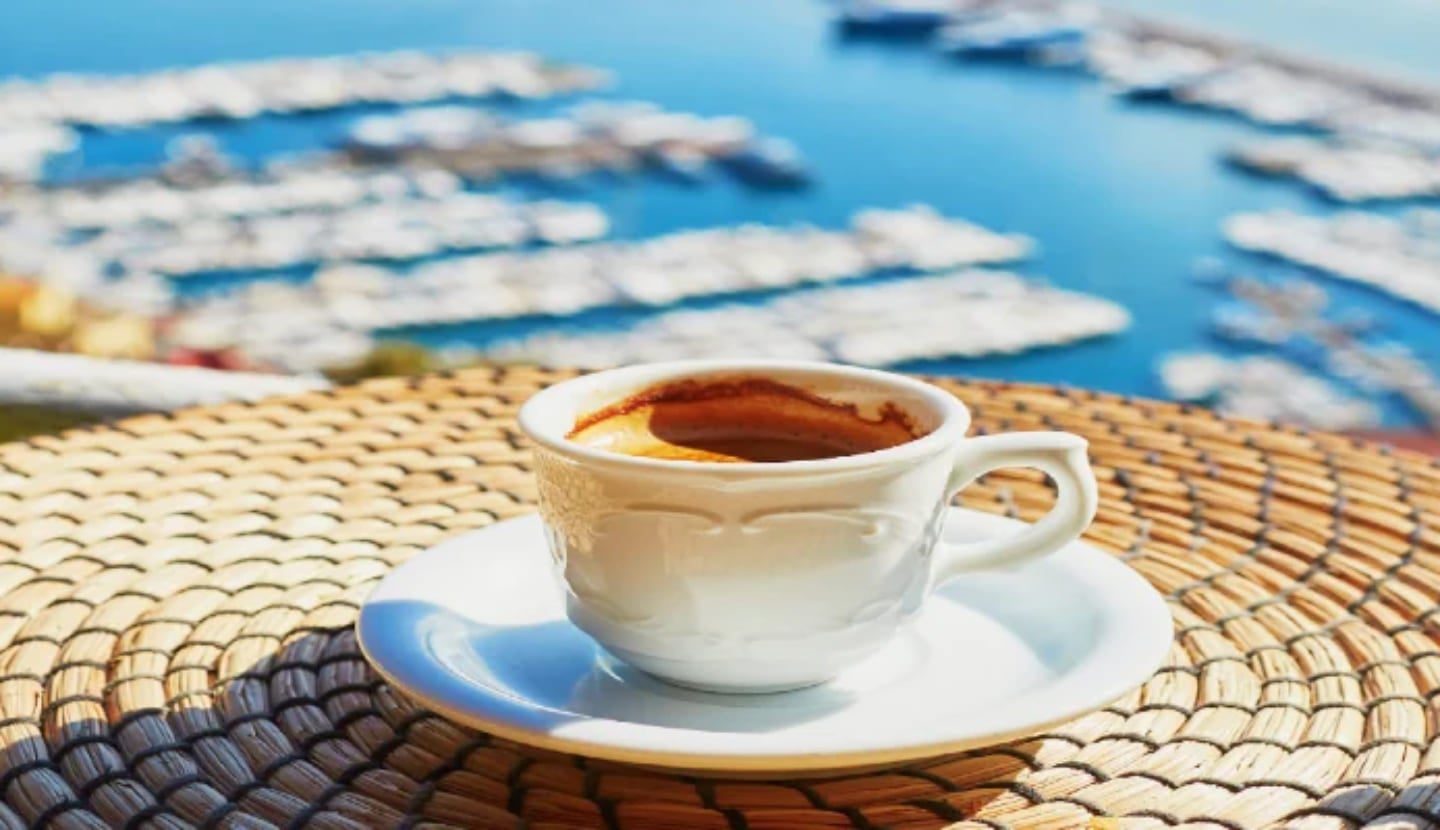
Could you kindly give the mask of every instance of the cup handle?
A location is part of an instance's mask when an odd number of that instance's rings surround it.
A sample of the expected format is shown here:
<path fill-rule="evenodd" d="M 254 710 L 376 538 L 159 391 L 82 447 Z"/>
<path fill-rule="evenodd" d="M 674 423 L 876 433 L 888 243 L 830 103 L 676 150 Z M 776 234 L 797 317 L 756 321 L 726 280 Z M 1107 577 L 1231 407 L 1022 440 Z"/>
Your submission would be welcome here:
<path fill-rule="evenodd" d="M 1098 505 L 1098 488 L 1086 454 L 1087 442 L 1081 436 L 1063 432 L 1020 432 L 964 439 L 960 444 L 947 488 L 946 502 L 984 473 L 1003 467 L 1026 467 L 1040 469 L 1056 482 L 1058 493 L 1056 504 L 1042 519 L 1013 536 L 957 545 L 941 543 L 936 547 L 933 585 L 938 585 L 962 573 L 1005 566 L 1015 566 L 1047 556 L 1080 536 L 1094 518 Z"/>

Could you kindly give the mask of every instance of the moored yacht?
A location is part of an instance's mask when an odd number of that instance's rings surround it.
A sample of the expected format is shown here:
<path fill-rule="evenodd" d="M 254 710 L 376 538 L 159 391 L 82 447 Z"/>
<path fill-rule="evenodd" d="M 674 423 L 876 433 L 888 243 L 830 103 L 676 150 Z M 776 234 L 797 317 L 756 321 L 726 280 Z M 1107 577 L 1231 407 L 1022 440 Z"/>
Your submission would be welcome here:
<path fill-rule="evenodd" d="M 851 0 L 843 4 L 839 21 L 846 31 L 856 32 L 919 35 L 927 34 L 946 24 L 956 4 L 953 0 Z"/>
<path fill-rule="evenodd" d="M 790 187 L 803 186 L 809 182 L 810 174 L 794 144 L 784 139 L 766 138 L 749 143 L 745 148 L 723 159 L 724 163 L 736 177 L 750 184 L 774 187 Z"/>
<path fill-rule="evenodd" d="M 1082 46 L 1091 31 L 1096 19 L 1096 12 L 1088 6 L 1066 5 L 1051 11 L 1021 9 L 959 20 L 943 29 L 941 47 L 952 54 L 979 57 L 1024 57 L 1054 49 Z"/>

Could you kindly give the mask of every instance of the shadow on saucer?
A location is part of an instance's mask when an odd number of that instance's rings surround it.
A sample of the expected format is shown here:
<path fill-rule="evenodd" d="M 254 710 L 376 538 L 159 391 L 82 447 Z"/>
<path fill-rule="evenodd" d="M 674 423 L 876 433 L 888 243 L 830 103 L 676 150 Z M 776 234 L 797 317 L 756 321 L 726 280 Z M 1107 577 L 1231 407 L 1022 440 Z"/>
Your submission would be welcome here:
<path fill-rule="evenodd" d="M 384 601 L 367 606 L 369 647 L 396 676 L 406 679 L 417 697 L 444 710 L 476 713 L 478 719 L 502 718 L 523 728 L 553 730 L 575 721 L 597 719 L 664 728 L 731 733 L 775 731 L 825 717 L 850 705 L 856 698 L 851 691 L 824 686 L 774 694 L 718 694 L 683 688 L 658 680 L 616 659 L 568 622 L 551 620 L 529 624 L 497 626 L 462 617 L 439 605 L 421 601 Z"/>

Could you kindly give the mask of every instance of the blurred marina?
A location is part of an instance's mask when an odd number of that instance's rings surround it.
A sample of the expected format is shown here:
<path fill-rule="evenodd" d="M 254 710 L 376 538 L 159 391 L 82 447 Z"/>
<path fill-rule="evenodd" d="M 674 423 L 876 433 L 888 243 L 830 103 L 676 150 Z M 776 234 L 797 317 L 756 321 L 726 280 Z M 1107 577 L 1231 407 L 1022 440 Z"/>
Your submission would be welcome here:
<path fill-rule="evenodd" d="M 0 264 L 15 270 L 34 270 L 57 258 L 85 258 L 95 263 L 97 283 L 102 271 L 116 277 L 149 273 L 180 279 L 217 271 L 262 271 L 314 265 L 327 261 L 356 259 L 401 261 L 443 254 L 540 243 L 566 244 L 602 238 L 610 229 L 606 215 L 593 205 L 550 200 L 516 204 L 495 195 L 461 192 L 456 179 L 438 171 L 408 179 L 391 174 L 366 183 L 389 189 L 386 197 L 312 209 L 234 217 L 198 218 L 193 214 L 179 221 L 124 222 L 90 229 L 83 237 L 68 229 L 64 220 L 44 223 L 50 212 L 28 213 L 0 228 L 7 241 Z"/>
<path fill-rule="evenodd" d="M 932 33 L 935 51 L 967 57 L 1006 58 L 1038 65 L 1078 67 L 1105 82 L 1119 98 L 1156 101 L 1236 115 L 1262 127 L 1310 130 L 1363 149 L 1327 149 L 1319 142 L 1269 143 L 1236 151 L 1237 160 L 1249 167 L 1294 174 L 1344 201 L 1436 195 L 1433 163 L 1440 150 L 1440 85 L 1396 78 L 1152 17 L 1074 0 L 962 0 L 952 3 L 916 3 L 911 0 L 855 0 L 841 8 L 841 24 L 852 27 L 857 14 L 867 21 L 862 31 L 914 33 L 918 7 L 925 9 L 926 34 Z M 1408 184 L 1411 172 L 1418 172 L 1419 184 Z"/>
<path fill-rule="evenodd" d="M 1390 200 L 1415 200 L 1440 196 L 1440 154 L 1413 147 L 1391 143 L 1348 139 L 1325 140 L 1307 137 L 1284 137 L 1250 141 L 1233 148 L 1227 158 L 1239 167 L 1262 175 L 1292 178 L 1303 182 L 1333 201 L 1348 203 L 1380 202 Z"/>
<path fill-rule="evenodd" d="M 1064 0 L 871 0 L 777 10 L 760 25 L 753 8 L 646 8 L 623 1 L 606 10 L 546 0 L 543 8 L 507 10 L 507 30 L 477 34 L 465 49 L 403 23 L 354 50 L 338 34 L 328 58 L 273 58 L 264 48 L 210 64 L 118 74 L 36 73 L 0 85 L 0 274 L 0 344 L 239 371 L 282 371 L 307 382 L 492 360 L 532 360 L 595 366 L 684 355 L 764 353 L 1082 385 L 1207 401 L 1232 411 L 1338 428 L 1436 422 L 1435 218 L 1408 205 L 1436 198 L 1440 97 L 1432 86 L 1142 14 Z M 639 52 L 609 24 L 631 14 L 667 34 Z M 776 56 L 773 76 L 750 79 L 733 66 Z M 1213 257 L 1210 282 L 1185 279 L 1186 262 Z M 1367 202 L 1366 213 L 1337 213 L 1334 202 Z M 725 59 L 706 47 L 725 32 Z"/>
<path fill-rule="evenodd" d="M 1257 348 L 1268 354 L 1242 364 L 1248 367 L 1269 367 L 1240 373 L 1236 377 L 1261 378 L 1268 372 L 1277 373 L 1273 380 L 1301 374 L 1314 377 L 1303 382 L 1312 399 L 1320 389 L 1331 389 L 1349 418 L 1365 412 L 1370 423 L 1358 423 L 1342 428 L 1355 429 L 1379 425 L 1379 414 L 1373 406 L 1367 411 L 1350 405 L 1349 398 L 1388 395 L 1400 399 L 1433 429 L 1440 430 L 1440 378 L 1405 345 L 1387 338 L 1381 322 L 1369 316 L 1331 314 L 1329 293 L 1320 285 L 1298 278 L 1275 282 L 1238 274 L 1201 270 L 1202 278 L 1230 295 L 1234 301 L 1214 308 L 1211 322 L 1217 337 Z M 1216 367 L 1230 364 L 1214 355 L 1192 354 L 1167 357 L 1160 367 L 1161 378 L 1172 395 L 1185 400 L 1203 399 L 1208 395 L 1230 396 L 1243 387 L 1247 410 L 1253 415 L 1267 398 L 1289 398 L 1292 386 L 1282 382 L 1252 383 L 1236 380 L 1237 386 L 1227 386 L 1212 378 L 1226 374 Z M 1290 411 L 1289 420 L 1318 423 Z M 1270 409 L 1284 409 L 1284 402 L 1269 402 Z"/>
<path fill-rule="evenodd" d="M 1342 391 L 1338 386 L 1283 359 L 1261 356 L 1229 359 L 1208 353 L 1188 353 L 1169 356 L 1161 363 L 1160 372 L 1167 391 L 1176 399 L 1209 404 L 1227 414 L 1261 420 L 1308 424 L 1318 428 L 1337 431 L 1372 429 L 1380 423 L 1380 414 L 1375 406 L 1359 397 Z"/>
<path fill-rule="evenodd" d="M 807 227 L 775 228 L 758 225 L 679 233 L 640 242 L 584 245 L 510 254 L 494 254 L 424 263 L 404 273 L 373 266 L 337 264 L 320 271 L 309 284 L 263 283 L 229 295 L 203 300 L 182 310 L 168 334 L 179 345 L 209 349 L 234 348 L 256 360 L 291 371 L 308 371 L 359 360 L 376 345 L 377 332 L 473 321 L 533 317 L 564 317 L 595 308 L 620 305 L 661 307 L 692 298 L 752 292 L 771 292 L 802 285 L 835 282 L 883 272 L 894 276 L 1024 259 L 1032 242 L 1023 236 L 997 234 L 964 221 L 944 218 L 924 206 L 895 211 L 871 210 L 855 216 L 847 233 Z"/>
<path fill-rule="evenodd" d="M 364 104 L 412 104 L 451 99 L 512 98 L 533 99 L 599 88 L 610 82 L 608 73 L 594 68 L 553 63 L 526 52 L 467 52 L 435 53 L 405 51 L 312 58 L 285 58 L 239 63 L 220 63 L 134 75 L 89 75 L 61 74 L 38 80 L 12 78 L 0 85 L 0 124 L 46 123 L 101 128 L 127 128 L 162 123 L 212 119 L 243 120 L 266 114 L 308 113 Z"/>
<path fill-rule="evenodd" d="M 1112 302 L 1078 293 L 1059 291 L 1004 272 L 975 270 L 923 277 L 897 283 L 821 289 L 786 295 L 766 303 L 667 312 L 621 332 L 586 334 L 542 332 L 516 342 L 503 342 L 480 351 L 481 356 L 494 360 L 596 368 L 683 357 L 748 356 L 834 361 L 884 367 L 918 359 L 1009 354 L 1119 333 L 1129 326 L 1129 312 Z"/>
<path fill-rule="evenodd" d="M 894 3 L 888 16 L 885 3 L 872 1 L 847 4 L 840 13 L 841 24 L 853 30 L 856 16 L 864 17 L 863 34 L 897 34 L 928 42 L 934 51 L 969 59 L 1006 59 L 1045 68 L 1074 67 L 1102 80 L 1119 100 L 1157 102 L 1236 115 L 1259 127 L 1312 133 L 1249 140 L 1229 148 L 1223 159 L 1251 173 L 1300 180 L 1331 201 L 1351 203 L 1440 197 L 1440 87 L 1371 73 L 1127 12 L 1066 0 L 984 0 L 947 4 Z M 1373 319 L 1336 322 L 1321 315 L 1330 299 L 1325 289 L 1301 277 L 1281 286 L 1248 279 L 1221 279 L 1236 299 L 1211 311 L 1211 334 L 1222 342 L 1274 353 L 1228 356 L 1205 350 L 1171 353 L 1156 363 L 1157 378 L 1170 397 L 1207 403 L 1234 414 L 1304 423 L 1330 429 L 1375 428 L 1385 416 L 1366 396 L 1393 395 L 1432 427 L 1440 428 L 1440 380 L 1413 351 L 1400 343 L 1372 338 Z M 1302 266 L 1316 274 L 1360 284 L 1411 303 L 1428 312 L 1440 314 L 1440 212 L 1415 208 L 1402 216 L 1355 212 L 1309 216 L 1286 210 L 1231 215 L 1223 222 L 1222 237 L 1237 250 Z M 929 11 L 918 38 L 916 7 Z"/>
<path fill-rule="evenodd" d="M 1238 215 L 1226 220 L 1223 231 L 1226 240 L 1237 248 L 1294 262 L 1335 278 L 1363 284 L 1412 303 L 1432 313 L 1440 314 L 1440 211 L 1416 209 L 1401 218 L 1352 211 L 1327 217 L 1301 215 L 1283 211 Z"/>
<path fill-rule="evenodd" d="M 648 168 L 692 182 L 703 178 L 707 164 L 719 163 L 745 182 L 759 186 L 788 187 L 806 185 L 809 176 L 796 149 L 782 139 L 760 136 L 749 120 L 733 116 L 705 118 L 689 113 L 668 112 L 649 102 L 616 102 L 591 100 L 551 117 L 508 122 L 492 114 L 468 108 L 427 108 L 365 118 L 355 123 L 343 141 L 344 153 L 336 162 L 358 167 L 420 166 L 454 171 L 471 180 L 487 180 L 503 174 L 531 173 L 557 180 L 573 179 L 598 170 L 626 173 Z M 322 158 L 309 163 L 326 164 Z"/>

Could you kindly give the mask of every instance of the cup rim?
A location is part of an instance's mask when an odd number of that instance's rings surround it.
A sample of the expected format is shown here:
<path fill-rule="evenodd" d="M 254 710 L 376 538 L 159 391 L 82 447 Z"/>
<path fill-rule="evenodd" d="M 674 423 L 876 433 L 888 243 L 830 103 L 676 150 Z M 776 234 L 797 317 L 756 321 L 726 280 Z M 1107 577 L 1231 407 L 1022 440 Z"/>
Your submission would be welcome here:
<path fill-rule="evenodd" d="M 853 470 L 917 459 L 957 444 L 967 433 L 971 418 L 967 406 L 953 395 L 932 384 L 900 373 L 818 361 L 755 359 L 736 360 L 710 359 L 647 363 L 592 372 L 547 387 L 526 400 L 516 417 L 521 431 L 539 445 L 558 454 L 598 464 L 655 472 L 698 472 L 727 477 L 775 476 Z M 717 462 L 641 457 L 595 448 L 567 439 L 563 433 L 542 422 L 543 411 L 566 397 L 594 391 L 607 384 L 644 379 L 660 383 L 725 372 L 760 373 L 767 371 L 808 373 L 855 379 L 862 382 L 901 389 L 932 404 L 940 415 L 940 425 L 924 435 L 894 447 L 832 458 L 773 462 Z"/>

